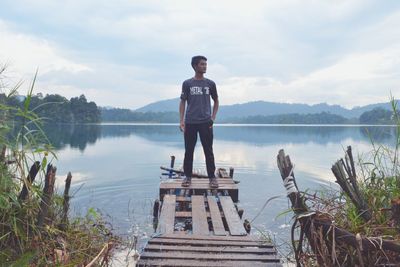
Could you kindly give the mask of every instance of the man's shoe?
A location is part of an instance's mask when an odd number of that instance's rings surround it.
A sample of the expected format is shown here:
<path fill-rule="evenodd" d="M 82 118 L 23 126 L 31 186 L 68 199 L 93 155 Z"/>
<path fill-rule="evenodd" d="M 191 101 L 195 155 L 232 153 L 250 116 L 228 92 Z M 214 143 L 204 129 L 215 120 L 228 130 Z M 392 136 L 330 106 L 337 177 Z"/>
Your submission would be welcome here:
<path fill-rule="evenodd" d="M 191 183 L 191 177 L 185 177 L 182 183 L 182 187 L 189 187 Z"/>
<path fill-rule="evenodd" d="M 218 183 L 216 178 L 214 177 L 215 178 L 210 178 L 210 187 L 213 188 L 218 188 Z"/>

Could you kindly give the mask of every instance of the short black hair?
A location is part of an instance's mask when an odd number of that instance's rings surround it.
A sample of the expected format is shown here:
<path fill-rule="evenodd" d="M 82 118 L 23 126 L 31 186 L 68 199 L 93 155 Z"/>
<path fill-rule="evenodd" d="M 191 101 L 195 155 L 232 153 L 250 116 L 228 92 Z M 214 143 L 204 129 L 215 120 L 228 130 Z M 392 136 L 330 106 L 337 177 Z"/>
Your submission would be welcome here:
<path fill-rule="evenodd" d="M 203 60 L 207 61 L 207 58 L 205 56 L 199 55 L 197 56 L 193 56 L 191 62 L 191 64 L 193 68 L 198 65 L 198 63 L 201 61 L 199 60 Z"/>

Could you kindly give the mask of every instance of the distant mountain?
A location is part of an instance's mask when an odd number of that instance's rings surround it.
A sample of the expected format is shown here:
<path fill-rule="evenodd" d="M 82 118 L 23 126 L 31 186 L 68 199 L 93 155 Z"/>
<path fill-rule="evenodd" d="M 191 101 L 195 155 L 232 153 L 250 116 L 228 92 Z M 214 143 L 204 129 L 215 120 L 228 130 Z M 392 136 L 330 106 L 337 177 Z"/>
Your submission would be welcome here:
<path fill-rule="evenodd" d="M 179 98 L 175 98 L 173 99 L 163 100 L 151 103 L 142 107 L 133 111 L 137 112 L 168 112 L 172 111 L 177 112 L 179 111 L 179 104 L 180 100 Z"/>
<path fill-rule="evenodd" d="M 280 103 L 261 101 L 254 101 L 241 104 L 225 105 L 221 105 L 218 114 L 219 119 L 224 120 L 231 118 L 254 116 L 260 115 L 265 116 L 288 114 L 292 114 L 296 113 L 301 114 L 316 114 L 324 112 L 339 115 L 348 118 L 358 118 L 363 113 L 379 107 L 386 109 L 391 109 L 390 103 L 382 103 L 374 104 L 348 109 L 338 105 L 331 105 L 323 103 L 313 105 L 303 104 L 296 104 Z M 178 112 L 179 98 L 174 98 L 155 102 L 147 105 L 135 110 L 135 112 Z"/>

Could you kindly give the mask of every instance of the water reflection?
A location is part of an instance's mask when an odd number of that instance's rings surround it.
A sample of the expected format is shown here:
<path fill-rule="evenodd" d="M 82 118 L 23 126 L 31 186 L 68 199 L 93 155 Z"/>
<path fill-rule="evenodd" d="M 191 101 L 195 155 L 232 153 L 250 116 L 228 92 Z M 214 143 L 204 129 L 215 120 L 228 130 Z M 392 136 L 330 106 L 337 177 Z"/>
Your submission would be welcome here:
<path fill-rule="evenodd" d="M 391 144 L 394 140 L 396 127 L 354 126 L 246 126 L 221 126 L 214 127 L 215 140 L 231 141 L 262 145 L 281 143 L 289 143 L 298 144 L 312 142 L 319 144 L 335 143 L 339 143 L 343 140 L 350 138 L 356 141 L 367 141 L 371 138 L 377 142 Z M 45 129 L 50 140 L 56 149 L 61 149 L 68 145 L 73 148 L 77 148 L 81 151 L 84 151 L 88 144 L 94 144 L 98 139 L 105 138 L 119 138 L 128 137 L 134 135 L 155 142 L 166 142 L 180 146 L 183 140 L 182 135 L 177 126 L 173 125 L 46 125 Z"/>
<path fill-rule="evenodd" d="M 51 140 L 58 150 L 58 180 L 63 181 L 69 170 L 73 173 L 73 191 L 77 191 L 72 200 L 74 209 L 82 214 L 90 207 L 98 208 L 104 213 L 109 214 L 114 226 L 119 234 L 127 234 L 136 229 L 145 237 L 152 233 L 151 202 L 158 197 L 158 191 L 160 171 L 159 166 L 169 164 L 169 155 L 176 155 L 176 168 L 182 166 L 184 152 L 183 137 L 177 125 L 128 125 L 48 125 L 46 130 Z M 244 218 L 251 219 L 255 216 L 268 198 L 278 195 L 282 196 L 265 209 L 253 224 L 257 228 L 270 230 L 283 239 L 288 238 L 289 230 L 281 227 L 290 221 L 291 215 L 275 218 L 289 207 L 281 178 L 276 165 L 276 156 L 279 149 L 284 148 L 296 165 L 295 171 L 299 187 L 303 190 L 319 189 L 323 186 L 334 186 L 333 177 L 330 168 L 333 162 L 343 156 L 343 146 L 352 145 L 356 153 L 362 153 L 371 150 L 369 135 L 379 142 L 390 144 L 394 141 L 395 128 L 383 127 L 294 126 L 218 126 L 214 127 L 215 135 L 214 151 L 217 167 L 235 167 L 235 178 L 240 180 L 240 188 L 239 197 L 245 212 Z M 199 141 L 194 156 L 194 168 L 205 169 L 203 152 Z"/>

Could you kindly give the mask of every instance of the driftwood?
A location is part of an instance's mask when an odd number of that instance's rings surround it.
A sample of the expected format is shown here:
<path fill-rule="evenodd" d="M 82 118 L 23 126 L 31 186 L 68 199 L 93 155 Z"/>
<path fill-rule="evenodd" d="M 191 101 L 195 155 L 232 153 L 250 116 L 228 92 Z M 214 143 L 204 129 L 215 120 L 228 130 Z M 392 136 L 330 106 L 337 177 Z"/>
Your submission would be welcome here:
<path fill-rule="evenodd" d="M 337 183 L 339 184 L 342 189 L 348 196 L 356 207 L 359 212 L 361 217 L 366 221 L 368 221 L 373 217 L 364 198 L 360 192 L 357 182 L 357 178 L 351 146 L 348 146 L 345 156 L 345 160 L 341 159 L 336 162 L 332 167 L 332 171 L 336 178 Z"/>
<path fill-rule="evenodd" d="M 40 169 L 40 162 L 38 161 L 36 161 L 31 167 L 28 175 L 26 179 L 24 179 L 24 184 L 21 192 L 19 196 L 19 200 L 22 201 L 26 199 L 28 195 L 29 190 L 28 189 L 32 184 L 36 177 L 36 176 Z"/>
<path fill-rule="evenodd" d="M 40 228 L 41 227 L 49 222 L 50 220 L 48 216 L 49 208 L 51 206 L 52 198 L 54 191 L 55 176 L 56 172 L 56 167 L 53 167 L 50 163 L 47 167 L 47 171 L 45 177 L 45 185 L 43 191 L 42 200 L 40 206 L 40 211 L 39 211 L 37 224 Z"/>
<path fill-rule="evenodd" d="M 103 256 L 103 257 L 107 257 L 107 255 L 109 251 L 109 249 L 112 245 L 112 243 L 106 243 L 103 247 L 102 249 L 96 256 L 89 264 L 85 265 L 85 267 L 90 267 L 95 266 L 97 261 Z M 104 258 L 103 259 L 104 261 Z"/>
<path fill-rule="evenodd" d="M 293 171 L 293 166 L 289 156 L 285 155 L 284 150 L 280 150 L 277 158 L 278 162 L 278 166 L 288 194 L 293 210 L 296 215 L 296 221 L 292 229 L 292 240 L 295 252 L 295 256 L 298 266 L 300 266 L 299 255 L 302 251 L 303 238 L 306 237 L 309 243 L 311 248 L 316 256 L 317 263 L 321 266 L 332 266 L 338 264 L 336 257 L 326 257 L 326 255 L 335 255 L 335 248 L 341 246 L 351 246 L 357 251 L 361 250 L 365 251 L 386 251 L 400 254 L 400 244 L 395 242 L 378 238 L 368 238 L 353 234 L 343 229 L 336 227 L 329 217 L 317 212 L 310 212 L 305 203 L 305 198 L 301 194 L 298 189 Z M 296 245 L 293 240 L 294 228 L 298 221 L 301 227 L 299 243 Z M 360 258 L 360 264 L 363 263 L 363 258 Z M 364 260 L 368 261 L 367 256 Z M 362 257 L 361 252 L 359 257 Z"/>

